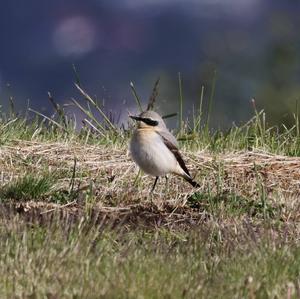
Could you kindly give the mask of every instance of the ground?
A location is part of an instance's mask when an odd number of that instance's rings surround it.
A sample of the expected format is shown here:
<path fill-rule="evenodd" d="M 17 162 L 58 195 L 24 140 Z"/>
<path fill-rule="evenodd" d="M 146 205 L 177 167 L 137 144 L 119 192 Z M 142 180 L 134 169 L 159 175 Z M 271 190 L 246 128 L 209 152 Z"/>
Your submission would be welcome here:
<path fill-rule="evenodd" d="M 227 151 L 218 153 L 203 149 L 193 150 L 184 147 L 182 152 L 189 168 L 201 187 L 196 190 L 180 178 L 170 176 L 167 184 L 162 178 L 154 193 L 149 195 L 153 178 L 139 173 L 128 152 L 126 142 L 116 145 L 93 145 L 74 142 L 61 142 L 13 140 L 0 147 L 1 184 L 1 225 L 3 239 L 1 265 L 2 273 L 0 281 L 2 296 L 21 298 L 89 298 L 108 297 L 153 298 L 170 297 L 237 298 L 296 297 L 300 295 L 299 279 L 300 251 L 298 245 L 300 235 L 299 224 L 299 173 L 300 158 L 270 153 L 260 150 Z"/>
<path fill-rule="evenodd" d="M 180 178 L 170 175 L 168 181 L 161 178 L 154 192 L 149 194 L 154 179 L 139 172 L 127 152 L 133 124 L 117 126 L 99 103 L 86 93 L 78 82 L 77 88 L 84 99 L 71 101 L 84 117 L 81 126 L 48 94 L 56 113 L 50 117 L 29 109 L 35 116 L 19 115 L 15 112 L 12 98 L 9 112 L 0 115 L 0 298 L 232 298 L 300 298 L 300 211 L 299 207 L 300 163 L 300 121 L 295 115 L 295 125 L 289 128 L 283 125 L 271 128 L 267 126 L 265 113 L 254 110 L 254 117 L 238 128 L 235 124 L 228 130 L 210 130 L 208 117 L 202 117 L 203 93 L 200 100 L 200 109 L 189 122 L 183 122 L 182 92 L 180 96 L 179 127 L 174 133 L 178 138 L 181 152 L 192 175 L 201 187 L 195 189 Z M 157 94 L 157 81 L 148 105 L 152 110 Z M 137 107 L 141 107 L 137 93 L 131 84 Z"/>

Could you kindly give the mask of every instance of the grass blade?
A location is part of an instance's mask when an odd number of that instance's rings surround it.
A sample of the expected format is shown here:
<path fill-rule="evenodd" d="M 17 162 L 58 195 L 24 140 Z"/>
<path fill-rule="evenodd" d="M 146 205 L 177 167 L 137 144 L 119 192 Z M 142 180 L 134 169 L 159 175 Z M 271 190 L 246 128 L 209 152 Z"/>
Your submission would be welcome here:
<path fill-rule="evenodd" d="M 183 124 L 183 101 L 182 84 L 181 74 L 182 73 L 178 72 L 178 76 L 179 92 L 179 130 L 180 134 L 182 132 Z"/>
<path fill-rule="evenodd" d="M 158 90 L 160 78 L 158 78 L 155 83 L 150 97 L 148 103 L 147 109 L 146 109 L 147 111 L 152 110 L 154 110 L 154 107 L 156 99 L 158 95 Z"/>
<path fill-rule="evenodd" d="M 134 86 L 133 82 L 130 82 L 130 86 L 132 91 L 132 93 L 136 102 L 138 108 L 141 114 L 142 111 L 143 113 L 143 107 L 142 109 L 141 101 L 138 95 Z"/>
<path fill-rule="evenodd" d="M 210 124 L 210 119 L 212 111 L 212 105 L 215 93 L 215 89 L 216 83 L 217 72 L 215 70 L 214 73 L 213 78 L 211 91 L 209 99 L 208 108 L 207 120 L 206 124 L 206 128 L 207 130 Z"/>
<path fill-rule="evenodd" d="M 117 130 L 113 123 L 112 123 L 104 112 L 94 100 L 82 89 L 79 85 L 75 83 L 75 85 L 76 87 L 87 101 L 92 104 L 93 107 L 98 111 L 105 121 L 110 128 L 115 132 L 117 132 Z M 91 112 L 90 114 L 92 114 Z M 95 120 L 95 117 L 94 118 Z"/>

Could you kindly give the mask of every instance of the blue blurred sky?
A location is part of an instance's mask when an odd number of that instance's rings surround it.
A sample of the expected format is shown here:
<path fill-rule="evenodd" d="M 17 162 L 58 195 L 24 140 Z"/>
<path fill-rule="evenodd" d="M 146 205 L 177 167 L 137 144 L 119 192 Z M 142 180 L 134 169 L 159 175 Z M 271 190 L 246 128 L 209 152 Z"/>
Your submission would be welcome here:
<path fill-rule="evenodd" d="M 299 62 L 300 46 L 299 39 L 300 17 L 300 1 L 242 0 L 137 0 L 111 1 L 92 0 L 42 1 L 33 0 L 23 1 L 2 1 L 0 13 L 0 102 L 5 105 L 9 95 L 13 95 L 17 102 L 20 110 L 30 98 L 30 105 L 36 109 L 49 109 L 46 91 L 51 91 L 56 100 L 65 103 L 72 97 L 80 97 L 73 86 L 74 78 L 72 64 L 76 65 L 83 86 L 100 100 L 104 100 L 108 108 L 126 114 L 126 109 L 133 109 L 134 105 L 128 82 L 133 81 L 142 98 L 147 101 L 156 77 L 161 77 L 159 105 L 162 112 L 169 113 L 176 111 L 178 94 L 177 73 L 181 71 L 186 104 L 185 108 L 186 116 L 191 113 L 193 104 L 197 107 L 202 84 L 206 90 L 206 102 L 209 95 L 213 74 L 217 70 L 217 85 L 213 110 L 214 126 L 221 127 L 248 119 L 252 113 L 250 99 L 255 96 L 259 108 L 265 108 L 276 121 L 277 115 L 291 111 L 299 93 L 300 66 Z"/>

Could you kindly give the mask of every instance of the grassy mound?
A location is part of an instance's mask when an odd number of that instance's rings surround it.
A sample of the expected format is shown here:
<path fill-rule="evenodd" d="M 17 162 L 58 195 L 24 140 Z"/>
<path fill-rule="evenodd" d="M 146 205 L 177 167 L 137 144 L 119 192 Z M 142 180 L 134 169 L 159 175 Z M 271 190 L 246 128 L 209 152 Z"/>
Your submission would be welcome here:
<path fill-rule="evenodd" d="M 299 226 L 300 138 L 298 117 L 293 128 L 267 128 L 264 113 L 255 111 L 254 117 L 241 127 L 234 126 L 226 132 L 208 130 L 208 122 L 204 123 L 201 110 L 190 123 L 182 123 L 182 106 L 179 114 L 180 124 L 177 134 L 183 155 L 192 174 L 201 186 L 196 190 L 179 178 L 171 176 L 167 183 L 161 179 L 153 194 L 148 194 L 154 179 L 139 172 L 128 154 L 127 146 L 132 124 L 119 128 L 99 104 L 77 85 L 84 100 L 73 100 L 73 105 L 84 114 L 83 125 L 79 128 L 75 120 L 49 96 L 56 112 L 51 118 L 35 111 L 33 116 L 20 116 L 13 110 L 0 116 L 0 229 L 0 298 L 19 298 L 212 298 L 295 298 L 300 296 L 299 279 L 300 254 L 299 247 Z M 148 104 L 154 105 L 155 91 Z"/>

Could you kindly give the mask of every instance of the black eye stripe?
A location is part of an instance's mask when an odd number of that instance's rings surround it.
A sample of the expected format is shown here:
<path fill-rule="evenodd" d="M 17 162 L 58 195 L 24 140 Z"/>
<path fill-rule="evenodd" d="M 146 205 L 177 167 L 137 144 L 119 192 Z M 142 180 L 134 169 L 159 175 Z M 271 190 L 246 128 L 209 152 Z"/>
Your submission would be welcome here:
<path fill-rule="evenodd" d="M 128 116 L 131 118 L 137 121 L 141 121 L 145 123 L 150 126 L 156 126 L 160 123 L 158 121 L 154 120 L 153 120 L 150 118 L 146 118 L 138 116 Z"/>
<path fill-rule="evenodd" d="M 142 121 L 148 125 L 153 126 L 157 126 L 158 125 L 158 121 L 153 120 L 149 118 L 143 118 Z"/>

